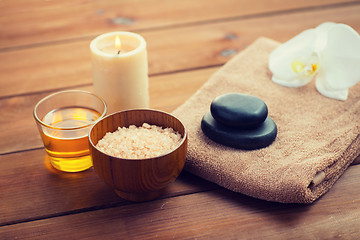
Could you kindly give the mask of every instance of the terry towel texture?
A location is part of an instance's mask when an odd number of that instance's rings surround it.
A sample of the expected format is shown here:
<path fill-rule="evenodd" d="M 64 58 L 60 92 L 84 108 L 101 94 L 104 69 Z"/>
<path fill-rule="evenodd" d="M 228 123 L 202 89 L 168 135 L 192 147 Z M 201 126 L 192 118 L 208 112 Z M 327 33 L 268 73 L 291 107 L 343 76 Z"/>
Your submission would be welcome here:
<path fill-rule="evenodd" d="M 313 81 L 302 88 L 289 88 L 278 85 L 271 81 L 271 73 L 268 69 L 268 59 L 270 52 L 280 44 L 270 39 L 260 38 L 251 45 L 228 62 L 217 72 L 186 102 L 172 113 L 181 119 L 187 128 L 189 136 L 189 142 L 187 159 L 185 170 L 233 191 L 242 193 L 259 199 L 287 203 L 311 203 L 328 191 L 335 182 L 352 162 L 360 153 L 360 84 L 350 88 L 348 100 L 342 101 L 326 98 L 317 92 Z M 278 136 L 270 146 L 262 149 L 249 151 L 235 149 L 218 144 L 207 138 L 203 133 L 200 126 L 202 117 L 210 108 L 210 103 L 215 97 L 230 92 L 239 92 L 256 96 L 265 101 L 268 107 L 269 115 L 275 122 L 278 128 Z"/>

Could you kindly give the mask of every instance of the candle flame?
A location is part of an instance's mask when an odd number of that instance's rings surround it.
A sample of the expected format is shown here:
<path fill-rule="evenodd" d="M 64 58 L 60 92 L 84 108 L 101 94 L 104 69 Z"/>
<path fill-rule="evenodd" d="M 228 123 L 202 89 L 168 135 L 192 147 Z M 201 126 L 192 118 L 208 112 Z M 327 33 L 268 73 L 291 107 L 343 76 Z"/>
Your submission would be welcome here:
<path fill-rule="evenodd" d="M 120 53 L 121 47 L 121 42 L 119 36 L 116 36 L 115 43 L 115 47 L 118 51 L 118 55 Z"/>

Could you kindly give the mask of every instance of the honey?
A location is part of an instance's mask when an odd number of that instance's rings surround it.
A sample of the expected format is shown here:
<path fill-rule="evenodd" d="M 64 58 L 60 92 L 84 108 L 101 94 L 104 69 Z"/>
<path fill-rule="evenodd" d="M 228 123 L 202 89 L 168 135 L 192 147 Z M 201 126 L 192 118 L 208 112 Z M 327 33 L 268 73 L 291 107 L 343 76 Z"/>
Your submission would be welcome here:
<path fill-rule="evenodd" d="M 40 131 L 44 144 L 46 150 L 50 156 L 51 164 L 56 168 L 63 171 L 72 172 L 78 172 L 87 169 L 93 165 L 89 154 L 88 137 L 88 133 L 91 127 L 100 116 L 100 113 L 92 109 L 74 106 L 76 107 L 57 108 L 51 111 L 44 116 L 42 122 L 49 126 Z"/>

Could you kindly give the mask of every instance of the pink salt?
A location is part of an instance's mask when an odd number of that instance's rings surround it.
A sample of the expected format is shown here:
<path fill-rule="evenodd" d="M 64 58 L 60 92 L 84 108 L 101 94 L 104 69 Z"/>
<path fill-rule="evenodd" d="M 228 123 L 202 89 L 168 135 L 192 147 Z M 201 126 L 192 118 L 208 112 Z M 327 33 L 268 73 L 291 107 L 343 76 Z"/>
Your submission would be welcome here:
<path fill-rule="evenodd" d="M 154 125 L 149 125 L 148 123 L 144 123 L 141 127 L 137 127 L 131 124 L 128 128 L 124 127 L 120 127 L 114 132 L 109 132 L 97 143 L 96 147 L 101 151 L 109 155 L 121 158 L 132 159 L 138 159 L 156 157 L 174 150 L 180 143 L 182 139 L 182 135 L 171 128 L 164 128 Z"/>

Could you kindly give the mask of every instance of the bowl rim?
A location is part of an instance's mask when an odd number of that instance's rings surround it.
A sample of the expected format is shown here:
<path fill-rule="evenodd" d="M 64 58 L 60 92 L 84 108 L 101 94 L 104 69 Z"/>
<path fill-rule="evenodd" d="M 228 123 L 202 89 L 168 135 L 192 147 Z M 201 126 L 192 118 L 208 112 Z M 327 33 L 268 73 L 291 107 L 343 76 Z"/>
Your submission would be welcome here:
<path fill-rule="evenodd" d="M 92 147 L 97 151 L 113 159 L 124 161 L 148 161 L 152 160 L 157 159 L 170 154 L 177 150 L 179 147 L 183 145 L 185 141 L 187 141 L 188 136 L 187 129 L 181 120 L 172 114 L 169 113 L 161 110 L 153 109 L 144 109 L 140 108 L 138 109 L 131 109 L 119 111 L 113 113 L 106 116 L 100 120 L 95 123 L 90 129 L 88 135 L 88 140 Z M 180 122 L 184 129 L 184 133 L 181 141 L 175 148 L 170 151 L 154 157 L 143 158 L 139 159 L 133 158 L 120 158 L 106 153 L 98 149 L 94 144 L 91 139 L 91 133 L 94 127 L 102 121 L 112 116 L 112 115 L 119 114 L 127 112 L 131 112 L 132 111 L 149 111 L 156 112 L 168 115 L 176 119 Z M 91 150 L 90 153 L 91 155 Z"/>
<path fill-rule="evenodd" d="M 52 93 L 44 97 L 38 101 L 32 111 L 35 121 L 39 124 L 50 129 L 66 131 L 72 131 L 81 129 L 85 129 L 92 125 L 93 125 L 106 116 L 107 110 L 108 112 L 108 107 L 104 99 L 96 94 L 89 91 L 73 89 L 68 89 L 70 90 L 65 90 Z M 46 123 L 40 118 L 39 117 L 37 113 L 37 110 L 42 103 L 51 98 L 55 96 L 64 94 L 68 94 L 70 93 L 83 94 L 92 96 L 99 100 L 103 105 L 105 109 L 101 112 L 99 117 L 93 121 L 89 123 L 80 126 L 72 127 L 57 127 L 50 125 Z M 70 106 L 72 107 L 76 106 L 75 104 L 74 106 Z"/>

